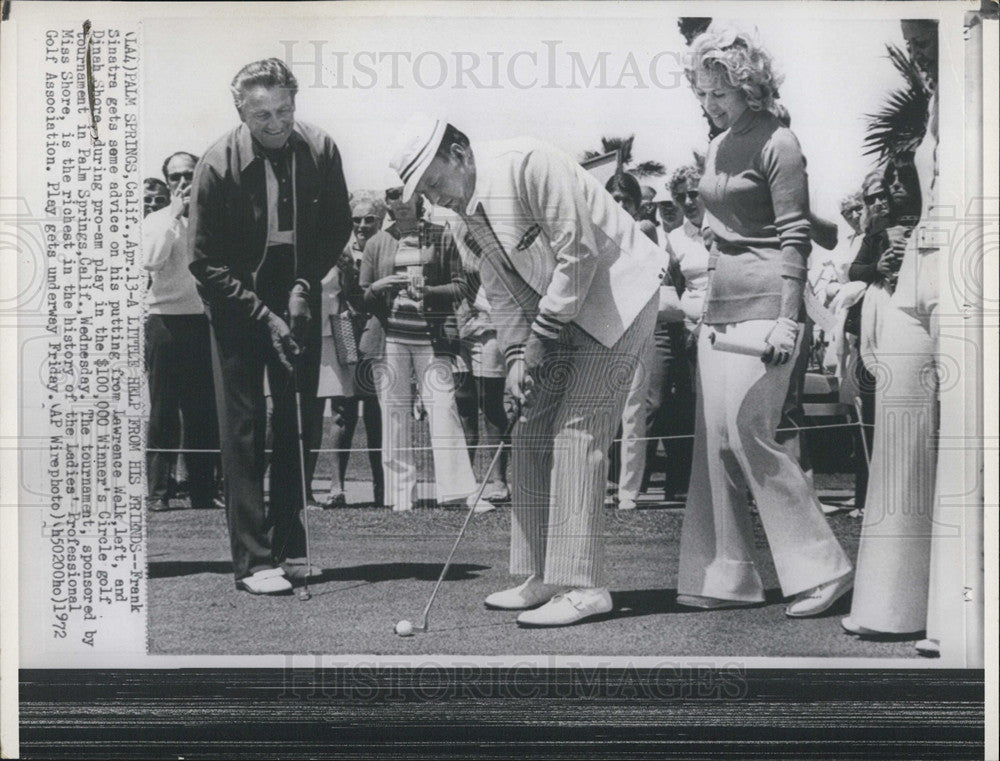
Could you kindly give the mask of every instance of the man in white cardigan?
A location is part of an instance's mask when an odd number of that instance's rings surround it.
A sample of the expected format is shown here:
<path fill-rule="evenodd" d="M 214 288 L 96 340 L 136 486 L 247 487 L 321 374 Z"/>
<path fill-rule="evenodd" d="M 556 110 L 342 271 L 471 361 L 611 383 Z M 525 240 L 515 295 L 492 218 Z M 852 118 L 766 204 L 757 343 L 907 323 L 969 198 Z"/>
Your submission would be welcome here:
<path fill-rule="evenodd" d="M 464 247 L 473 253 L 469 267 L 480 272 L 507 364 L 507 385 L 513 397 L 523 404 L 524 413 L 513 434 L 513 477 L 510 574 L 529 577 L 522 584 L 486 597 L 487 608 L 523 611 L 516 620 L 521 626 L 561 626 L 612 611 L 611 596 L 603 581 L 603 505 L 608 466 L 608 452 L 637 363 L 637 352 L 652 331 L 658 303 L 655 297 L 667 263 L 665 253 L 649 240 L 597 181 L 570 156 L 530 137 L 471 146 L 467 137 L 445 121 L 414 114 L 398 135 L 389 162 L 404 183 L 404 198 L 416 192 L 461 216 L 465 224 Z"/>

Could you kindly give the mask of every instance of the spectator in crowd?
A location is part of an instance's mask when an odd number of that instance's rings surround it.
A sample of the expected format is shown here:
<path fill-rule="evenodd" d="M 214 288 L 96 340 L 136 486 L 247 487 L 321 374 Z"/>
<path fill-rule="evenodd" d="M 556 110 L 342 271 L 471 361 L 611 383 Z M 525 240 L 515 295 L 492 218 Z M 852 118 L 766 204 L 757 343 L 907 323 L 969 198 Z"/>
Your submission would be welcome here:
<path fill-rule="evenodd" d="M 666 453 L 665 498 L 670 500 L 687 491 L 690 476 L 694 429 L 696 345 L 708 279 L 708 252 L 703 242 L 701 230 L 704 217 L 704 206 L 698 190 L 701 174 L 695 165 L 679 167 L 671 176 L 668 186 L 673 202 L 683 213 L 683 223 L 669 233 L 670 268 L 675 294 L 679 296 L 679 311 L 665 314 L 662 309 L 656 332 L 656 359 L 652 364 L 648 401 L 650 435 L 665 435 L 664 448 Z M 649 445 L 655 449 L 655 439 Z"/>
<path fill-rule="evenodd" d="M 147 445 L 152 450 L 190 449 L 186 456 L 191 507 L 197 509 L 214 507 L 218 433 L 214 403 L 209 327 L 193 276 L 189 270 L 191 252 L 188 234 L 191 184 L 198 157 L 186 152 L 177 152 L 167 157 L 162 166 L 170 196 L 169 205 L 151 213 L 142 225 L 145 265 L 152 281 L 147 296 L 148 312 L 145 327 L 145 361 L 149 384 L 150 410 Z M 147 454 L 147 473 L 150 511 L 170 510 L 170 474 L 177 457 L 170 451 L 153 451 Z M 183 414 L 183 441 L 181 436 Z"/>
<path fill-rule="evenodd" d="M 305 533 L 301 518 L 303 472 L 299 471 L 296 390 L 306 399 L 315 398 L 320 354 L 320 319 L 321 280 L 340 257 L 350 234 L 350 212 L 339 150 L 327 133 L 295 119 L 296 78 L 282 61 L 272 58 L 247 64 L 234 77 L 230 90 L 242 123 L 209 148 L 195 170 L 191 209 L 193 256 L 191 267 L 210 318 L 217 407 L 219 414 L 227 514 L 237 588 L 253 594 L 289 593 L 289 576 L 304 578 L 320 572 L 306 563 Z M 266 370 L 274 407 L 269 499 L 265 509 L 263 482 L 265 470 L 265 404 L 262 381 Z"/>
<path fill-rule="evenodd" d="M 412 446 L 412 400 L 411 377 L 416 377 L 418 392 L 428 415 L 432 442 L 437 501 L 440 505 L 465 499 L 477 489 L 456 404 L 452 366 L 458 335 L 446 332 L 447 320 L 461 297 L 462 272 L 459 254 L 452 238 L 443 227 L 423 220 L 423 199 L 417 195 L 403 202 L 403 188 L 392 188 L 385 193 L 392 225 L 374 235 L 366 244 L 360 279 L 366 310 L 378 317 L 386 333 L 384 359 L 376 369 L 376 382 L 384 427 L 383 461 L 387 502 L 396 512 L 413 509 L 417 477 Z"/>
<path fill-rule="evenodd" d="M 746 504 L 747 486 L 755 499 L 783 593 L 794 598 L 785 610 L 789 617 L 807 617 L 822 613 L 851 588 L 852 569 L 797 461 L 775 439 L 776 426 L 787 391 L 793 361 L 800 349 L 804 316 L 803 293 L 810 242 L 808 188 L 805 165 L 797 139 L 769 110 L 780 85 L 768 52 L 750 35 L 723 28 L 711 28 L 693 41 L 685 72 L 703 108 L 722 133 L 712 140 L 699 188 L 713 236 L 705 310 L 698 342 L 698 382 L 694 460 L 682 531 L 678 580 L 679 604 L 702 608 L 741 607 L 764 602 L 764 587 L 755 562 L 754 532 Z M 767 347 L 762 356 L 726 352 L 714 347 L 715 335 L 725 341 Z"/>
<path fill-rule="evenodd" d="M 669 192 L 669 188 L 666 188 L 655 197 L 659 221 L 657 229 L 657 243 L 662 247 L 666 248 L 666 239 L 669 233 L 683 224 L 684 216 L 682 209 L 675 202 Z"/>
<path fill-rule="evenodd" d="M 466 272 L 465 297 L 458 307 L 458 319 L 459 333 L 470 371 L 469 382 L 471 413 L 463 416 L 470 453 L 474 463 L 476 448 L 482 446 L 489 454 L 503 441 L 509 444 L 508 429 L 514 419 L 515 405 L 505 389 L 505 363 L 497 338 L 497 332 L 490 315 L 492 311 L 484 288 L 475 272 Z M 477 505 L 477 511 L 488 511 L 492 505 L 509 502 L 510 494 L 507 478 L 509 455 L 509 446 L 502 449 L 499 461 L 483 494 L 484 504 Z M 460 223 L 455 238 L 457 243 L 462 240 L 464 227 Z M 468 261 L 473 254 L 464 250 L 461 243 L 458 248 L 463 254 L 463 260 Z M 479 436 L 479 411 L 483 414 L 483 437 Z"/>
<path fill-rule="evenodd" d="M 868 282 L 850 280 L 850 266 L 858 255 L 864 239 L 862 225 L 867 217 L 863 192 L 847 194 L 840 202 L 841 214 L 851 230 L 842 243 L 846 253 L 841 253 L 839 258 L 850 257 L 843 269 L 837 261 L 838 278 L 826 286 L 827 299 L 826 305 L 836 321 L 836 328 L 825 336 L 828 343 L 823 366 L 834 373 L 838 380 L 840 401 L 853 406 L 856 399 L 860 399 L 863 428 L 860 435 L 855 437 L 852 454 L 855 470 L 855 495 L 847 504 L 858 510 L 864 509 L 868 475 L 868 463 L 866 453 L 871 449 L 871 428 L 873 424 L 874 380 L 864 367 L 859 354 L 860 315 L 861 305 Z"/>
<path fill-rule="evenodd" d="M 617 509 L 622 510 L 636 510 L 636 501 L 642 488 L 647 458 L 647 394 L 650 378 L 654 371 L 651 366 L 655 360 L 653 336 L 652 331 L 644 342 L 637 355 L 639 359 L 624 406 L 619 433 L 620 443 L 612 448 L 610 459 L 610 479 L 617 483 Z M 656 242 L 656 229 L 654 224 L 640 217 L 639 212 L 642 201 L 641 188 L 633 175 L 626 173 L 617 173 L 606 183 L 605 188 L 616 202 L 638 222 L 640 228 L 652 241 Z M 664 265 L 668 257 L 664 254 Z"/>
<path fill-rule="evenodd" d="M 886 281 L 894 276 L 891 257 L 882 258 L 882 253 L 889 247 L 886 230 L 890 225 L 889 198 L 884 185 L 884 171 L 876 170 L 865 178 L 862 188 L 863 209 L 860 222 L 863 228 L 857 253 L 848 270 L 849 281 L 863 283 L 866 287 L 866 295 L 875 286 L 881 287 Z M 862 404 L 862 419 L 867 425 L 874 426 L 876 398 L 875 389 L 876 380 L 866 365 L 866 356 L 871 359 L 870 348 L 862 348 L 871 341 L 862 336 L 862 315 L 866 296 L 862 296 L 847 312 L 844 328 L 845 340 L 852 344 L 851 356 L 854 362 L 845 372 L 849 385 L 855 387 Z M 870 465 L 866 462 L 856 469 L 855 490 L 855 507 L 863 510 L 866 504 Z M 868 451 L 873 447 L 873 428 L 866 428 Z M 879 301 L 883 295 L 872 293 L 872 300 Z"/>
<path fill-rule="evenodd" d="M 512 466 L 511 573 L 529 577 L 521 584 L 486 597 L 487 607 L 521 611 L 516 622 L 522 626 L 563 626 L 610 612 L 613 603 L 603 580 L 603 499 L 607 476 L 607 455 L 636 365 L 637 352 L 651 333 L 656 309 L 655 292 L 665 267 L 662 251 L 640 231 L 637 224 L 572 157 L 530 138 L 474 145 L 453 124 L 414 114 L 397 137 L 391 164 L 404 182 L 406 195 L 416 192 L 462 216 L 467 228 L 467 246 L 474 252 L 508 366 L 507 380 L 512 396 L 527 408 L 513 435 Z"/>
<path fill-rule="evenodd" d="M 641 202 L 638 209 L 637 219 L 651 222 L 654 227 L 658 225 L 657 210 L 655 199 L 657 192 L 652 186 L 646 185 L 641 185 Z"/>
<path fill-rule="evenodd" d="M 374 505 L 383 506 L 384 484 L 381 453 L 381 413 L 374 387 L 371 363 L 381 356 L 381 327 L 376 317 L 364 313 L 363 292 L 360 286 L 360 267 L 365 242 L 381 228 L 386 212 L 386 206 L 380 194 L 373 191 L 357 191 L 350 196 L 353 236 L 337 263 L 322 280 L 321 326 L 322 342 L 316 401 L 311 408 L 310 442 L 307 457 L 307 500 L 314 502 L 311 487 L 317 461 L 317 449 L 321 448 L 324 415 L 328 399 L 332 415 L 335 470 L 328 495 L 321 507 L 328 509 L 346 506 L 345 480 L 351 452 L 351 445 L 360 413 L 364 422 L 369 462 L 372 474 Z M 374 346 L 375 357 L 366 356 L 362 346 L 370 349 Z M 340 352 L 333 332 L 340 329 Z"/>
<path fill-rule="evenodd" d="M 154 177 L 149 177 L 144 180 L 144 186 L 143 207 L 144 217 L 169 205 L 171 197 L 170 191 L 164 181 Z"/>

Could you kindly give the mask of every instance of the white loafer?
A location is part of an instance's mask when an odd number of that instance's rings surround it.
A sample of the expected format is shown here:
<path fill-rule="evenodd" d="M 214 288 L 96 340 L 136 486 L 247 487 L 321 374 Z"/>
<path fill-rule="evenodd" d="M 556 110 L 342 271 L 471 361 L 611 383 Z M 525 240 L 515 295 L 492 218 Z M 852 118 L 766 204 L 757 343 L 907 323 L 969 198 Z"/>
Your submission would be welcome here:
<path fill-rule="evenodd" d="M 548 601 L 555 595 L 564 590 L 565 586 L 547 585 L 541 582 L 537 576 L 532 575 L 521 585 L 489 595 L 484 601 L 487 608 L 506 610 L 526 610 L 537 606 Z"/>
<path fill-rule="evenodd" d="M 281 568 L 272 568 L 259 571 L 250 576 L 239 579 L 236 583 L 237 588 L 255 595 L 270 595 L 291 592 L 292 586 Z"/>
<path fill-rule="evenodd" d="M 854 572 L 850 572 L 841 577 L 800 593 L 787 607 L 785 612 L 788 617 L 799 618 L 816 616 L 826 611 L 839 599 L 853 587 Z"/>
<path fill-rule="evenodd" d="M 521 613 L 517 618 L 517 625 L 527 627 L 549 627 L 570 625 L 591 617 L 608 613 L 613 609 L 610 592 L 605 588 L 587 588 L 585 589 L 574 589 L 562 594 L 557 594 L 542 607 Z"/>

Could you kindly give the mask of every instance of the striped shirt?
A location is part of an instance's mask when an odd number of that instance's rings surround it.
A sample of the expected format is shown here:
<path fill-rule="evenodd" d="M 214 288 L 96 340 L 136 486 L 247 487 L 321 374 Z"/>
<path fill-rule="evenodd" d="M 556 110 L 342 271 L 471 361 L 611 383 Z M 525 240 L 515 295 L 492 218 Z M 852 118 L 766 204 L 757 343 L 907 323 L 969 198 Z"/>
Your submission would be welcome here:
<path fill-rule="evenodd" d="M 430 340 L 430 326 L 424 314 L 422 304 L 410 297 L 406 290 L 402 290 L 395 297 L 387 320 L 386 329 L 387 339 L 408 344 L 427 344 Z M 412 279 L 416 276 L 422 276 L 425 259 L 419 244 L 419 238 L 417 234 L 401 237 L 395 256 L 393 267 L 394 273 L 408 275 Z"/>

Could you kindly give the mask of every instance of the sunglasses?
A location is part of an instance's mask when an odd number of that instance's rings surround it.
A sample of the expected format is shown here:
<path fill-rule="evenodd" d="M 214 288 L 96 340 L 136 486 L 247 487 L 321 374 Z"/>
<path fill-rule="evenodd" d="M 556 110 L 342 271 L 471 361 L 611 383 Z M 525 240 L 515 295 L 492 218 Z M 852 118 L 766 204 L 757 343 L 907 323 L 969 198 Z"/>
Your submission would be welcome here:
<path fill-rule="evenodd" d="M 386 201 L 397 201 L 402 199 L 403 193 L 403 188 L 392 188 L 385 191 L 385 197 Z"/>
<path fill-rule="evenodd" d="M 375 215 L 368 215 L 366 216 L 352 217 L 352 222 L 356 225 L 366 224 L 367 225 L 371 225 L 375 223 L 377 219 Z"/>
<path fill-rule="evenodd" d="M 683 193 L 677 193 L 672 195 L 677 201 L 690 200 L 697 200 L 699 196 L 699 191 L 694 190 Z"/>
<path fill-rule="evenodd" d="M 193 171 L 187 171 L 183 172 L 170 173 L 167 176 L 168 181 L 173 182 L 179 182 L 183 180 L 191 181 L 193 178 Z"/>
<path fill-rule="evenodd" d="M 885 200 L 886 196 L 884 192 L 883 193 L 867 194 L 863 197 L 866 204 L 871 205 L 880 200 Z"/>
<path fill-rule="evenodd" d="M 147 205 L 166 205 L 169 203 L 169 199 L 167 197 L 160 195 L 155 195 L 157 196 L 146 197 L 143 202 Z"/>

